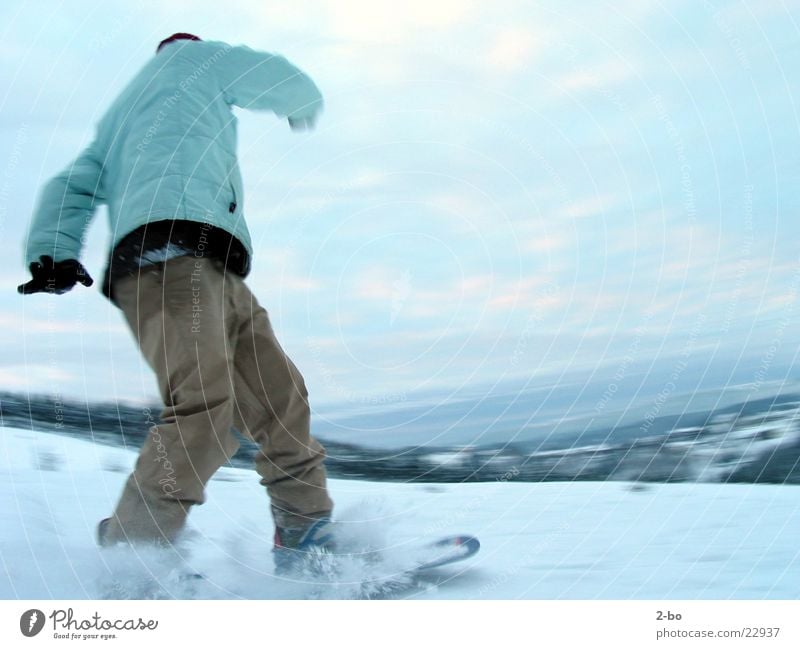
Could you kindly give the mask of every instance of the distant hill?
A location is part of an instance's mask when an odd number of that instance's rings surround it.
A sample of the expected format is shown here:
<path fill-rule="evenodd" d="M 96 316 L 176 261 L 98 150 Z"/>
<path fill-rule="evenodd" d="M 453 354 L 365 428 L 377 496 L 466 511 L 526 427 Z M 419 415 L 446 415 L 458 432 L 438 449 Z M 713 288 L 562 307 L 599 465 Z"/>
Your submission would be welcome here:
<path fill-rule="evenodd" d="M 539 440 L 469 445 L 426 445 L 385 449 L 321 438 L 328 451 L 327 466 L 332 477 L 417 482 L 628 480 L 651 482 L 715 481 L 800 484 L 800 394 L 785 394 L 776 397 L 743 402 L 714 411 L 666 415 L 624 425 L 586 430 L 566 430 Z M 160 405 L 137 406 L 115 403 L 92 403 L 58 399 L 49 395 L 30 395 L 4 392 L 0 394 L 0 423 L 5 426 L 63 434 L 108 445 L 139 449 L 160 410 Z M 240 434 L 241 447 L 231 462 L 232 466 L 251 467 L 259 448 Z"/>

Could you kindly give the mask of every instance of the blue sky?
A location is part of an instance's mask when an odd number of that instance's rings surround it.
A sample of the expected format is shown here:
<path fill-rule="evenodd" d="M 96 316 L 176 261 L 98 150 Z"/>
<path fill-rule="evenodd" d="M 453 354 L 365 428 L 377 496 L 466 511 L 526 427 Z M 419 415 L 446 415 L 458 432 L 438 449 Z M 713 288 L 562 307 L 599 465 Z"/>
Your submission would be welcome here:
<path fill-rule="evenodd" d="M 752 380 L 784 381 L 798 349 L 800 123 L 796 58 L 800 49 L 799 2 L 493 2 L 346 0 L 223 3 L 201 2 L 10 2 L 0 7 L 0 133 L 0 244 L 6 265 L 0 298 L 2 348 L 0 388 L 133 401 L 156 398 L 155 381 L 141 360 L 121 316 L 93 286 L 58 298 L 17 296 L 15 286 L 26 279 L 21 251 L 24 232 L 40 186 L 79 152 L 114 95 L 152 54 L 158 41 L 176 30 L 283 54 L 314 77 L 326 98 L 326 110 L 315 132 L 297 135 L 270 114 L 240 113 L 240 157 L 246 189 L 246 214 L 257 252 L 249 284 L 269 312 L 279 337 L 305 375 L 315 402 L 346 405 L 413 401 L 418 394 L 521 379 L 535 385 L 569 373 L 624 372 L 632 365 L 672 367 L 677 359 L 690 358 L 696 374 L 719 367 L 752 368 Z M 83 261 L 96 280 L 101 277 L 109 238 L 103 210 L 92 227 Z"/>

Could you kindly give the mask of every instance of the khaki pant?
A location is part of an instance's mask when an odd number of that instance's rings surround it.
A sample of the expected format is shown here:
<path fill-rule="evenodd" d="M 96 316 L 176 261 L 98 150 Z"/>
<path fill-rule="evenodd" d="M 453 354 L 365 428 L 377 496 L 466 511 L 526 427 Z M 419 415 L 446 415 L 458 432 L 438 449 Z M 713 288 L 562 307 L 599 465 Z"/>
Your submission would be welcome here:
<path fill-rule="evenodd" d="M 220 261 L 184 255 L 143 269 L 138 277 L 122 278 L 114 287 L 115 300 L 124 314 L 146 360 L 155 372 L 165 407 L 159 424 L 152 426 L 104 536 L 104 541 L 174 543 L 185 522 L 190 506 L 204 502 L 204 486 L 223 463 L 235 453 L 239 445 L 231 430 L 234 426 L 261 446 L 255 465 L 269 496 L 276 525 L 295 528 L 331 512 L 333 505 L 326 488 L 323 447 L 310 436 L 310 412 L 303 377 L 276 340 L 267 315 L 240 277 L 226 271 Z"/>

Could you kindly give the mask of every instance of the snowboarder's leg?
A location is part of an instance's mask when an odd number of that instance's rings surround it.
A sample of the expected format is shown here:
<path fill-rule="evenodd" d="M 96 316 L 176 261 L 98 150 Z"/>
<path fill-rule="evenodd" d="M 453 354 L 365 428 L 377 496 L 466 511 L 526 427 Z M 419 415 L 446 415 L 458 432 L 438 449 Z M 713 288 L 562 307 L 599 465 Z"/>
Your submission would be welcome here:
<path fill-rule="evenodd" d="M 225 275 L 212 261 L 185 255 L 144 270 L 138 278 L 127 278 L 115 285 L 115 295 L 147 361 L 155 372 L 165 407 L 161 416 L 163 422 L 151 427 L 133 472 L 127 482 L 114 515 L 105 527 L 103 542 L 109 544 L 119 541 L 173 543 L 183 527 L 190 507 L 204 502 L 204 486 L 219 467 L 237 451 L 239 445 L 231 431 L 234 407 L 231 383 L 232 349 L 229 339 L 236 327 L 236 317 L 224 289 Z"/>
<path fill-rule="evenodd" d="M 256 467 L 268 492 L 276 525 L 285 528 L 305 528 L 316 520 L 330 516 L 333 504 L 327 489 L 324 463 L 325 449 L 310 433 L 310 411 L 307 391 L 302 375 L 281 347 L 275 335 L 266 312 L 242 281 L 236 278 L 233 292 L 240 323 L 235 352 L 235 394 L 234 419 L 236 427 L 256 441 L 261 450 L 256 459 Z"/>

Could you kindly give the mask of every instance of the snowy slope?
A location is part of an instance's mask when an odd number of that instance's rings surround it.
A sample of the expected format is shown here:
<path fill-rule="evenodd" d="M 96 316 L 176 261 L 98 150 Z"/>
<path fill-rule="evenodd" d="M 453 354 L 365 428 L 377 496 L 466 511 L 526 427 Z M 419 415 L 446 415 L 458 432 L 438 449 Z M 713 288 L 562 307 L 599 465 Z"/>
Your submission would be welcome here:
<path fill-rule="evenodd" d="M 93 541 L 95 522 L 109 514 L 135 458 L 134 452 L 55 435 L 0 428 L 0 473 L 4 487 L 0 497 L 0 598 L 98 598 L 119 581 L 134 583 L 148 576 L 162 584 L 162 596 L 216 598 L 359 597 L 400 569 L 416 542 L 454 532 L 480 536 L 483 550 L 471 561 L 441 569 L 422 590 L 397 592 L 396 597 L 448 599 L 530 598 L 535 599 L 655 599 L 800 598 L 800 488 L 792 486 L 702 484 L 633 485 L 628 483 L 491 483 L 412 485 L 358 481 L 330 481 L 344 537 L 360 549 L 382 549 L 383 560 L 375 565 L 356 558 L 341 563 L 335 584 L 290 582 L 273 576 L 270 552 L 272 529 L 265 496 L 253 471 L 223 468 L 209 486 L 207 503 L 192 513 L 191 534 L 179 556 L 119 549 L 99 551 Z M 189 569 L 205 574 L 205 581 L 178 582 L 176 568 L 181 559 Z"/>

